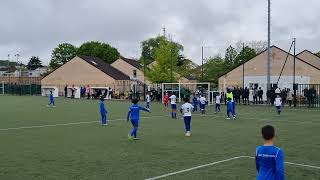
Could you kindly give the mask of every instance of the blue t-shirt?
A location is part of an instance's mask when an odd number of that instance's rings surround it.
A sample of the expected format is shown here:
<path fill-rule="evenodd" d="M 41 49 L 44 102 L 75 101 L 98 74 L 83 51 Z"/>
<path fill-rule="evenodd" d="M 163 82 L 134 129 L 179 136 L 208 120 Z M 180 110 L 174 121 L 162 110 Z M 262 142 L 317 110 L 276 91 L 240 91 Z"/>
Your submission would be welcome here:
<path fill-rule="evenodd" d="M 284 155 L 283 151 L 279 148 L 275 146 L 258 146 L 256 149 L 256 155 L 255 159 L 256 163 L 256 168 L 258 173 L 256 179 L 259 180 L 285 180 L 284 167 Z"/>
<path fill-rule="evenodd" d="M 104 102 L 100 101 L 100 112 L 103 113 L 107 113 L 107 111 L 105 107 Z"/>
<path fill-rule="evenodd" d="M 53 101 L 54 97 L 53 99 L 53 94 L 50 94 L 49 99 L 50 97 L 50 101 Z"/>
<path fill-rule="evenodd" d="M 194 97 L 193 100 L 193 104 L 198 104 L 198 100 L 197 97 Z"/>
<path fill-rule="evenodd" d="M 139 120 L 140 118 L 140 110 L 143 110 L 149 112 L 149 110 L 136 104 L 133 104 L 129 109 L 128 115 L 128 119 L 130 117 L 131 120 Z"/>

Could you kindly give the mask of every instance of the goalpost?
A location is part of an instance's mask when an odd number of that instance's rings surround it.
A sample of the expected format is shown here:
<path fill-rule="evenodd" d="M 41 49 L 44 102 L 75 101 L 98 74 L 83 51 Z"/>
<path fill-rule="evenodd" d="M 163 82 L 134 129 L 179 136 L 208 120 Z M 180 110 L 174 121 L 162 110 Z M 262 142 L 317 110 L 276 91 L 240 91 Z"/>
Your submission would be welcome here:
<path fill-rule="evenodd" d="M 4 81 L 1 81 L 0 84 L 0 94 L 3 95 L 4 95 L 5 90 Z"/>
<path fill-rule="evenodd" d="M 193 83 L 182 83 L 178 82 L 180 83 L 163 83 L 161 84 L 162 94 L 162 102 L 166 91 L 169 95 L 174 94 L 178 97 L 177 98 L 178 102 L 181 102 L 181 99 L 185 96 L 193 96 L 198 91 L 205 95 L 210 105 L 210 84 L 209 82 Z"/>

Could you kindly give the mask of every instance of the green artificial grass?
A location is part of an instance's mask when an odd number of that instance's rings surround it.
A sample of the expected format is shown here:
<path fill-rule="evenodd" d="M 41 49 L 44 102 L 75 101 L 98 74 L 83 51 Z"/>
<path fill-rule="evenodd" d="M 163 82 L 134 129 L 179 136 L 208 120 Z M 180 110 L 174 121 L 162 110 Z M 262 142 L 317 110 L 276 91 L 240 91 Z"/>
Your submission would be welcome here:
<path fill-rule="evenodd" d="M 180 114 L 178 119 L 174 120 L 170 118 L 170 111 L 164 109 L 160 103 L 151 103 L 151 113 L 141 112 L 140 128 L 138 132 L 139 141 L 128 141 L 127 136 L 133 126 L 125 121 L 130 103 L 126 101 L 106 101 L 106 106 L 109 112 L 108 116 L 109 126 L 105 127 L 100 126 L 99 101 L 95 100 L 75 100 L 60 98 L 56 98 L 56 108 L 47 108 L 48 98 L 27 96 L 20 97 L 14 96 L 0 96 L 0 179 L 7 180 L 29 180 L 55 179 L 59 180 L 70 179 L 85 180 L 100 179 L 145 179 L 239 156 L 254 156 L 256 146 L 263 143 L 260 134 L 260 128 L 266 124 L 273 124 L 276 129 L 276 134 L 275 144 L 283 149 L 285 153 L 285 161 L 316 166 L 320 167 L 320 141 L 319 137 L 320 121 L 320 109 L 301 109 L 285 108 L 281 116 L 277 116 L 274 107 L 237 106 L 238 118 L 234 121 L 225 119 L 225 107 L 221 106 L 223 111 L 218 114 L 213 113 L 214 106 L 209 106 L 205 116 L 201 116 L 199 112 L 193 114 L 191 130 L 191 137 L 184 137 L 184 124 Z M 233 160 L 170 176 L 162 179 L 209 179 L 242 180 L 255 179 L 256 174 L 254 160 L 249 158 L 240 158 Z M 287 179 L 308 180 L 320 180 L 320 169 L 286 164 L 285 169 Z"/>

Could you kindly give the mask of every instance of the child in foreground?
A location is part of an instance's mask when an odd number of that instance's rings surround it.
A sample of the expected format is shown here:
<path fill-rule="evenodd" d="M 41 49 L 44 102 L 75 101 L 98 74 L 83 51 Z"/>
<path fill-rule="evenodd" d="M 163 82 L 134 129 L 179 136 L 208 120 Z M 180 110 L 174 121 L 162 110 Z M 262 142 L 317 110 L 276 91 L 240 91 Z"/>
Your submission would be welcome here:
<path fill-rule="evenodd" d="M 100 110 L 101 120 L 102 126 L 106 126 L 108 125 L 107 122 L 107 113 L 108 113 L 106 108 L 105 107 L 104 100 L 104 96 L 101 96 L 100 99 L 100 106 L 99 104 Z"/>
<path fill-rule="evenodd" d="M 133 129 L 131 130 L 131 134 L 128 134 L 128 139 L 131 140 L 138 140 L 137 136 L 138 126 L 139 128 L 140 111 L 141 110 L 148 112 L 150 112 L 150 110 L 145 108 L 138 105 L 138 99 L 133 99 L 132 102 L 133 104 L 134 105 L 130 106 L 129 111 L 127 117 L 127 123 L 130 119 L 133 126 Z"/>
<path fill-rule="evenodd" d="M 273 126 L 269 125 L 265 125 L 261 130 L 262 136 L 265 141 L 264 145 L 256 147 L 256 154 L 255 158 L 256 166 L 257 174 L 258 172 L 256 179 L 259 180 L 285 180 L 284 167 L 284 154 L 282 150 L 280 148 L 273 145 L 273 139 L 275 134 L 275 130 Z"/>
<path fill-rule="evenodd" d="M 282 101 L 280 96 L 278 94 L 277 97 L 275 99 L 274 105 L 275 104 L 278 115 L 280 115 L 282 106 Z"/>
<path fill-rule="evenodd" d="M 50 91 L 49 100 L 49 105 L 48 103 L 47 107 L 55 107 L 54 99 L 53 94 L 53 93 L 54 92 Z"/>
<path fill-rule="evenodd" d="M 194 106 L 189 103 L 189 98 L 185 97 L 187 98 L 184 98 L 184 102 L 185 102 L 181 107 L 180 112 L 182 113 L 185 125 L 185 128 L 186 132 L 185 136 L 189 137 L 191 134 L 190 135 L 191 123 L 191 113 L 193 110 Z"/>

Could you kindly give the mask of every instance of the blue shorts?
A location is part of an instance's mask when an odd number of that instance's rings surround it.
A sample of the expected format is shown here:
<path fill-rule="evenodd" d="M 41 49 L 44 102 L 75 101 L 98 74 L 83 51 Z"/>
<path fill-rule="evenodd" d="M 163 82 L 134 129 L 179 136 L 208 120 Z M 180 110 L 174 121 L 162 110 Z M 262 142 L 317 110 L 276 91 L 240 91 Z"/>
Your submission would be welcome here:
<path fill-rule="evenodd" d="M 176 104 L 171 104 L 171 108 L 176 110 Z"/>
<path fill-rule="evenodd" d="M 206 104 L 201 104 L 201 109 L 203 109 L 204 110 L 206 106 Z"/>
<path fill-rule="evenodd" d="M 133 126 L 134 127 L 138 127 L 139 125 L 139 120 L 131 120 L 131 122 Z"/>

